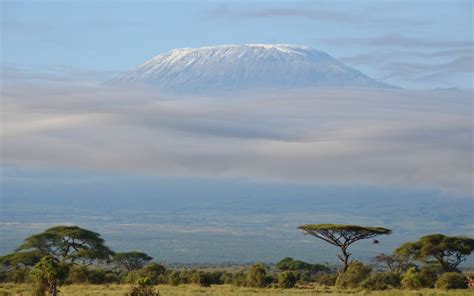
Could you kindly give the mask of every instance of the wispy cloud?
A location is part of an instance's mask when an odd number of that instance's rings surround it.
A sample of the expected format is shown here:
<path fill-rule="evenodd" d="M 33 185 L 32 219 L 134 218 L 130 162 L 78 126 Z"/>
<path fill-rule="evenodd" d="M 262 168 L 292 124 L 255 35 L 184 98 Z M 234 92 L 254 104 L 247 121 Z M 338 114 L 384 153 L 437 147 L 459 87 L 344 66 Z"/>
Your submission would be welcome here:
<path fill-rule="evenodd" d="M 465 85 L 472 81 L 474 57 L 474 44 L 472 40 L 461 41 L 435 40 L 408 37 L 400 35 L 386 35 L 370 38 L 335 38 L 326 40 L 327 44 L 350 46 L 361 46 L 371 48 L 360 54 L 355 54 L 341 58 L 342 61 L 353 67 L 364 66 L 370 67 L 379 79 L 397 84 L 410 84 L 414 82 L 422 85 L 424 81 L 430 85 Z"/>
<path fill-rule="evenodd" d="M 393 35 L 384 35 L 372 37 L 354 37 L 330 38 L 325 40 L 327 43 L 335 45 L 344 45 L 348 46 L 361 45 L 366 46 L 389 47 L 414 48 L 447 48 L 470 47 L 474 46 L 474 41 L 470 40 L 433 40 L 411 37 L 395 34 Z"/>
<path fill-rule="evenodd" d="M 149 90 L 120 90 L 99 88 L 22 85 L 6 85 L 2 91 L 2 163 L 23 166 L 37 165 L 51 167 L 57 166 L 109 170 L 137 171 L 170 176 L 248 177 L 257 179 L 280 180 L 326 184 L 366 184 L 412 186 L 432 186 L 472 194 L 472 99 L 470 93 L 448 93 L 393 91 L 388 92 L 353 90 L 312 90 L 275 94 L 247 95 L 240 97 L 163 97 Z"/>
<path fill-rule="evenodd" d="M 340 23 L 358 25 L 388 23 L 406 24 L 406 25 L 418 23 L 420 21 L 412 20 L 402 20 L 391 17 L 378 17 L 346 10 L 336 10 L 324 7 L 311 6 L 299 8 L 282 6 L 269 6 L 254 8 L 227 5 L 223 4 L 209 12 L 209 16 L 214 18 L 231 19 L 251 19 L 274 18 L 292 18 L 333 23 Z"/>
<path fill-rule="evenodd" d="M 444 63 L 430 64 L 423 64 L 415 62 L 394 62 L 388 63 L 382 66 L 382 70 L 388 75 L 384 78 L 398 77 L 399 78 L 419 80 L 431 80 L 429 81 L 438 80 L 444 77 L 452 77 L 458 74 L 473 74 L 474 62 L 474 55 L 467 56 L 462 56 Z"/>

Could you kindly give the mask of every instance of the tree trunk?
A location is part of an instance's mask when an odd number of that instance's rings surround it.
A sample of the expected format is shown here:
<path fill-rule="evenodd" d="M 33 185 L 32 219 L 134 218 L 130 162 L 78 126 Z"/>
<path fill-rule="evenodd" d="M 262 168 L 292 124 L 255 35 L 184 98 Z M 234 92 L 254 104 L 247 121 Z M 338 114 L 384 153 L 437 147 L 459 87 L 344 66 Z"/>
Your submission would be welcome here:
<path fill-rule="evenodd" d="M 339 257 L 343 264 L 343 268 L 342 272 L 344 273 L 347 269 L 349 264 L 349 258 L 351 254 L 347 252 L 346 248 L 342 247 L 341 246 L 342 256 L 339 256 Z"/>
<path fill-rule="evenodd" d="M 50 295 L 53 296 L 57 296 L 57 287 L 58 286 L 54 285 L 50 287 Z"/>

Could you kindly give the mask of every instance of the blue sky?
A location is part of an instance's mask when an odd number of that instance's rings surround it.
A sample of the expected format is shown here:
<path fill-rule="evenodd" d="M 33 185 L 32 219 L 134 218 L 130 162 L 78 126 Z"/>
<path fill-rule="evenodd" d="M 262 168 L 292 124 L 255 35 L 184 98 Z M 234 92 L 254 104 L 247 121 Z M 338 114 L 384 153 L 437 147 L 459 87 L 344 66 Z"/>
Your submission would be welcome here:
<path fill-rule="evenodd" d="M 283 43 L 308 45 L 325 51 L 372 77 L 408 88 L 428 89 L 439 87 L 471 88 L 473 58 L 472 1 L 461 1 L 147 1 L 2 1 L 2 65 L 7 69 L 20 69 L 25 72 L 39 72 L 58 71 L 65 75 L 95 76 L 99 80 L 107 79 L 119 72 L 124 71 L 158 54 L 174 48 L 226 44 L 263 43 Z"/>

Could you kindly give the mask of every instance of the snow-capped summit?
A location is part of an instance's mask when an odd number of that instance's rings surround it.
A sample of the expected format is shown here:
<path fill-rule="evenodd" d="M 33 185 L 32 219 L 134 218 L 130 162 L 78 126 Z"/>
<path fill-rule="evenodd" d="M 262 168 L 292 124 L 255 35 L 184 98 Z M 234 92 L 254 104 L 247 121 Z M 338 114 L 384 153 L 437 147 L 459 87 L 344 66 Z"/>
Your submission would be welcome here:
<path fill-rule="evenodd" d="M 309 47 L 280 44 L 247 44 L 245 45 L 228 45 L 175 49 L 152 58 L 134 69 L 110 81 L 113 84 L 133 83 L 154 85 L 162 90 L 183 93 L 205 93 L 219 91 L 230 91 L 254 89 L 282 89 L 316 87 L 390 87 L 389 85 L 375 81 L 362 73 L 341 63 L 326 53 Z"/>

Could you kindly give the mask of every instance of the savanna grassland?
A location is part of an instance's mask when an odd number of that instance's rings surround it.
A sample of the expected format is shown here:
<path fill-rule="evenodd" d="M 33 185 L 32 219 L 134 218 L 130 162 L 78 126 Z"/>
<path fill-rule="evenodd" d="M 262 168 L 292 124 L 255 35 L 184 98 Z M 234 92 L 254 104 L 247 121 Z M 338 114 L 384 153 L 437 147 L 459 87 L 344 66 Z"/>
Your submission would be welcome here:
<path fill-rule="evenodd" d="M 205 288 L 197 285 L 182 285 L 178 286 L 164 285 L 160 285 L 155 287 L 160 293 L 160 295 L 227 295 L 236 296 L 259 295 L 322 295 L 338 296 L 341 295 L 373 295 L 388 296 L 405 295 L 410 296 L 429 295 L 438 296 L 449 295 L 455 296 L 474 295 L 474 290 L 449 290 L 425 289 L 414 291 L 401 290 L 395 289 L 383 291 L 366 291 L 358 289 L 349 289 L 343 290 L 332 287 L 315 286 L 302 288 L 285 289 L 271 288 L 261 288 L 239 287 L 228 285 L 218 285 Z M 68 285 L 60 288 L 61 295 L 82 296 L 102 296 L 125 295 L 130 288 L 130 285 L 121 285 L 114 284 L 110 285 Z M 30 286 L 26 284 L 0 284 L 0 295 L 9 295 L 28 296 L 32 295 Z"/>

